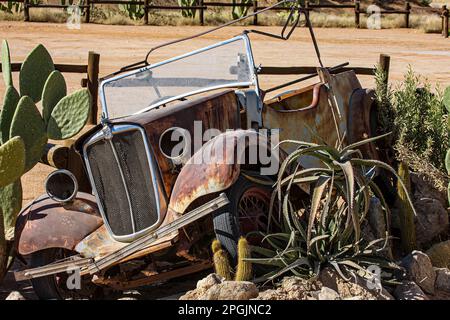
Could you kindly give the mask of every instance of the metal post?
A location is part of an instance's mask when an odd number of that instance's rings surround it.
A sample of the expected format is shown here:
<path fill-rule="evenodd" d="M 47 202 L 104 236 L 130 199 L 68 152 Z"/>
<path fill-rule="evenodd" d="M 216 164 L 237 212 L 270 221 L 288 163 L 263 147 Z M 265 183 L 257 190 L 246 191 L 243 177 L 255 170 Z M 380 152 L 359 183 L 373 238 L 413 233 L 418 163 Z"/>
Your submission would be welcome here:
<path fill-rule="evenodd" d="M 144 0 L 144 24 L 147 25 L 148 25 L 149 21 L 149 16 L 148 18 L 149 12 L 149 0 Z"/>
<path fill-rule="evenodd" d="M 388 83 L 390 64 L 390 55 L 380 54 L 379 61 L 380 68 L 381 68 L 386 76 L 385 79 L 385 84 L 387 88 Z"/>
<path fill-rule="evenodd" d="M 409 28 L 409 22 L 411 6 L 409 2 L 406 2 L 405 7 L 405 12 L 406 10 L 405 17 L 405 28 Z"/>
<path fill-rule="evenodd" d="M 360 28 L 360 1 L 355 1 L 355 24 L 356 28 Z"/>
<path fill-rule="evenodd" d="M 200 23 L 203 27 L 204 23 L 204 10 L 203 5 L 204 7 L 204 2 L 203 0 L 199 0 L 198 3 L 201 8 L 200 9 L 199 17 L 200 21 Z"/>
<path fill-rule="evenodd" d="M 258 2 L 255 0 L 253 2 L 253 12 L 257 12 L 258 11 L 257 7 L 258 9 Z M 254 15 L 253 20 L 253 25 L 258 25 L 258 18 L 257 16 L 259 15 Z"/>
<path fill-rule="evenodd" d="M 99 69 L 100 55 L 94 52 L 90 51 L 89 54 L 88 59 L 87 82 L 87 87 L 92 97 L 92 108 L 90 116 L 88 122 L 90 124 L 97 124 L 98 108 L 98 97 L 99 75 Z"/>
<path fill-rule="evenodd" d="M 29 5 L 28 7 L 29 1 L 30 0 L 24 0 L 23 5 L 24 3 L 24 21 L 30 21 L 29 10 Z"/>

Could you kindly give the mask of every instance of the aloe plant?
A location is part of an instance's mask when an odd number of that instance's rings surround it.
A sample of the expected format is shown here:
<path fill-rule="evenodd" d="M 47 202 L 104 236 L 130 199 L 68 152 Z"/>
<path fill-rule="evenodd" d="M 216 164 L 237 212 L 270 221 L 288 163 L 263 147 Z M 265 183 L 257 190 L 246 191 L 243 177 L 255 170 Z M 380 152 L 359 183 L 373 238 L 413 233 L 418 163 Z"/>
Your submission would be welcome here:
<path fill-rule="evenodd" d="M 135 20 L 139 20 L 143 18 L 144 14 L 144 6 L 139 4 L 119 4 L 119 10 L 127 14 L 130 19 Z"/>
<path fill-rule="evenodd" d="M 367 217 L 371 195 L 378 197 L 382 203 L 385 216 L 386 230 L 390 229 L 390 212 L 382 193 L 373 180 L 375 168 L 382 168 L 397 176 L 396 170 L 379 160 L 363 159 L 358 147 L 387 135 L 376 138 L 368 139 L 339 149 L 328 146 L 298 141 L 285 141 L 280 144 L 293 144 L 298 146 L 297 150 L 290 154 L 281 165 L 275 191 L 272 196 L 272 203 L 269 215 L 271 223 L 278 223 L 281 232 L 262 234 L 264 247 L 253 247 L 251 251 L 255 254 L 251 261 L 255 264 L 266 265 L 267 273 L 262 279 L 272 280 L 286 273 L 290 273 L 302 277 L 311 277 L 318 274 L 322 267 L 331 266 L 346 279 L 354 272 L 358 272 L 367 277 L 372 276 L 365 269 L 370 265 L 378 265 L 391 277 L 398 268 L 390 259 L 389 250 L 390 237 L 387 230 L 385 237 L 369 242 L 362 236 L 361 227 Z M 315 157 L 322 163 L 321 167 L 304 169 L 299 166 L 300 160 L 305 157 Z M 278 208 L 278 212 L 282 213 L 281 222 L 274 219 L 274 204 Z M 299 189 L 309 192 L 309 197 L 298 199 Z M 404 193 L 407 201 L 412 205 L 408 193 Z M 399 180 L 400 187 L 406 189 L 403 182 Z"/>
<path fill-rule="evenodd" d="M 243 5 L 247 5 L 252 3 L 252 0 L 240 0 L 242 1 L 233 0 L 232 14 L 232 18 L 235 19 L 237 19 L 243 17 L 247 15 L 249 7 L 247 6 L 239 6 L 239 4 Z"/>
<path fill-rule="evenodd" d="M 19 79 L 20 93 L 15 89 L 11 75 L 10 52 L 7 41 L 3 41 L 1 51 L 3 77 L 7 89 L 3 101 L 3 107 L 0 114 L 0 207 L 2 214 L 0 221 L 0 281 L 6 269 L 8 258 L 11 254 L 7 249 L 7 241 L 12 240 L 15 219 L 21 208 L 22 192 L 20 181 L 21 176 L 35 166 L 42 156 L 48 139 L 59 140 L 69 139 L 78 133 L 86 123 L 92 106 L 92 97 L 87 89 L 82 89 L 68 95 L 64 78 L 55 68 L 51 56 L 43 45 L 38 45 L 26 58 L 20 70 Z M 35 103 L 42 100 L 43 111 L 41 115 Z"/>
<path fill-rule="evenodd" d="M 191 7 L 196 5 L 197 1 L 198 0 L 178 0 L 178 2 L 179 6 L 184 7 Z M 196 10 L 194 9 L 182 9 L 182 16 L 185 17 L 191 18 L 195 18 L 196 12 Z"/>

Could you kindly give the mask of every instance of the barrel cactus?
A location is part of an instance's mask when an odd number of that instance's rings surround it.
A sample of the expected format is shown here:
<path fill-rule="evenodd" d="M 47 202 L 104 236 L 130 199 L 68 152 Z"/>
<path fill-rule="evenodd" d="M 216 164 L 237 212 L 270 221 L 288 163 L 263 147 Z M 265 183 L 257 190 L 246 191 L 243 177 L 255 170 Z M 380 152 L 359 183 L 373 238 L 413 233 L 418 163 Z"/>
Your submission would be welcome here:
<path fill-rule="evenodd" d="M 20 181 L 21 176 L 35 166 L 43 155 L 48 139 L 59 140 L 69 139 L 79 133 L 86 123 L 88 119 L 92 103 L 92 97 L 87 89 L 82 89 L 68 95 L 66 83 L 61 73 L 55 69 L 51 56 L 43 45 L 38 45 L 27 57 L 22 65 L 19 76 L 20 93 L 15 89 L 11 75 L 10 52 L 7 41 L 3 41 L 1 48 L 1 57 L 3 77 L 6 89 L 0 116 L 0 209 L 2 215 L 0 219 L 0 281 L 5 273 L 9 254 L 7 242 L 12 240 L 15 220 L 21 208 L 22 192 Z M 42 100 L 42 116 L 35 104 Z"/>

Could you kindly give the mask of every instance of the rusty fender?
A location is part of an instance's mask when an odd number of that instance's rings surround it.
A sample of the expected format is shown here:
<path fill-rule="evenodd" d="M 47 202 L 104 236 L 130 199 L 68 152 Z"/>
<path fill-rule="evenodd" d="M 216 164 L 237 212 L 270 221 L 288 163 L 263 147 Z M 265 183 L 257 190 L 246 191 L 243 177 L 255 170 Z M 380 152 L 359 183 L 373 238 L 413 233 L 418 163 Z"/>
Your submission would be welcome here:
<path fill-rule="evenodd" d="M 102 225 L 103 221 L 100 216 L 94 197 L 89 194 L 79 192 L 73 202 L 64 205 L 52 200 L 46 195 L 39 197 L 20 212 L 15 226 L 16 244 L 18 251 L 21 255 L 27 255 L 37 251 L 49 248 L 64 248 L 72 251 L 78 243 L 84 238 Z"/>
<path fill-rule="evenodd" d="M 179 215 L 184 213 L 191 203 L 203 196 L 219 192 L 228 189 L 238 178 L 241 170 L 241 166 L 245 163 L 245 156 L 246 150 L 251 146 L 255 146 L 259 143 L 264 142 L 265 146 L 270 147 L 267 137 L 252 130 L 238 130 L 223 133 L 210 140 L 187 161 L 177 178 L 171 194 L 167 216 Z"/>

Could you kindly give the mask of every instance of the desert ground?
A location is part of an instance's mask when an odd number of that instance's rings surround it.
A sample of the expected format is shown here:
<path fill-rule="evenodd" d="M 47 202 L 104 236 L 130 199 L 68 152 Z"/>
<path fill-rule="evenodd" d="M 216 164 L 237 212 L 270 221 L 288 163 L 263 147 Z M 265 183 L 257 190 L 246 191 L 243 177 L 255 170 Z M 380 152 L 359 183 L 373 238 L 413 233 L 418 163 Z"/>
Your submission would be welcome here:
<path fill-rule="evenodd" d="M 63 24 L 10 22 L 0 22 L 0 39 L 8 39 L 13 62 L 21 62 L 33 47 L 40 43 L 46 46 L 56 63 L 85 64 L 89 50 L 100 53 L 100 75 L 106 75 L 127 64 L 142 60 L 149 48 L 159 44 L 205 31 L 208 27 L 185 26 L 179 27 L 135 26 L 113 26 L 90 24 L 83 24 L 80 30 L 70 30 Z M 437 34 L 425 34 L 417 30 L 406 29 L 373 30 L 343 29 L 324 29 L 316 28 L 315 31 L 323 62 L 327 66 L 333 66 L 347 61 L 352 66 L 370 67 L 375 65 L 381 52 L 391 56 L 390 80 L 393 85 L 402 78 L 409 65 L 418 73 L 444 88 L 450 84 L 450 41 Z M 251 34 L 255 62 L 264 66 L 314 66 L 318 65 L 308 30 L 300 27 L 287 42 Z M 155 51 L 150 57 L 150 62 L 155 62 L 193 50 L 228 38 L 240 33 L 246 27 L 229 27 L 205 36 Z M 43 178 L 53 170 L 43 165 L 38 165 L 23 177 L 24 197 L 24 204 L 43 192 Z M 266 88 L 296 77 L 265 76 L 260 79 L 261 88 Z M 79 89 L 82 75 L 64 74 L 70 91 Z M 373 87 L 374 83 L 373 78 L 368 76 L 361 76 L 360 80 L 365 87 Z M 281 27 L 258 27 L 265 31 L 279 33 Z M 0 87 L 0 97 L 5 89 L 2 81 Z M 14 81 L 18 84 L 17 72 Z"/>

